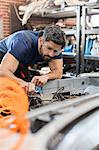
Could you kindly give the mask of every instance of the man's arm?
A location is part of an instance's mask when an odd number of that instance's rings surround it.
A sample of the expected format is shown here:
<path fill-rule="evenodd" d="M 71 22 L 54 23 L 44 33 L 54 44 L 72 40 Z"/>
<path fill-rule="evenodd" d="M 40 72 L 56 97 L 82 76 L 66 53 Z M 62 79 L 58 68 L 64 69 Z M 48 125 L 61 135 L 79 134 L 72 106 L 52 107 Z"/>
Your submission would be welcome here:
<path fill-rule="evenodd" d="M 16 77 L 14 74 L 14 73 L 18 67 L 19 63 L 19 62 L 14 56 L 9 53 L 7 53 L 4 57 L 4 58 L 1 63 L 0 66 L 0 75 L 2 75 L 10 77 L 16 80 L 23 88 L 26 87 L 27 92 L 31 92 L 33 89 L 33 92 L 35 87 L 33 83 L 27 82 L 21 79 Z"/>
<path fill-rule="evenodd" d="M 63 70 L 62 72 L 63 63 L 63 59 L 55 59 L 51 60 L 51 62 L 49 64 L 49 65 L 51 72 L 50 72 L 47 74 L 40 76 L 34 76 L 32 80 L 33 83 L 38 86 L 42 86 L 46 83 L 47 83 L 48 80 L 55 79 L 60 79 L 62 76 Z"/>
<path fill-rule="evenodd" d="M 63 59 L 55 59 L 51 60 L 51 62 L 49 64 L 49 66 L 51 70 L 51 72 L 47 74 L 49 77 L 49 79 L 58 79 L 62 78 L 63 71 L 62 66 L 63 68 Z"/>

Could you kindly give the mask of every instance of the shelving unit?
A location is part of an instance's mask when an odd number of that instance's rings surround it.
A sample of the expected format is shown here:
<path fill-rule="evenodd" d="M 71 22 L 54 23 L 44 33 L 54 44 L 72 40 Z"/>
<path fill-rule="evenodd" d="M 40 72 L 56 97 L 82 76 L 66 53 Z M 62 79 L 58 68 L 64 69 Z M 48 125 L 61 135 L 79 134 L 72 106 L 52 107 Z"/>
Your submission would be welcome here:
<path fill-rule="evenodd" d="M 85 67 L 85 62 L 89 60 L 90 61 L 99 61 L 99 56 L 85 55 L 85 51 L 86 41 L 86 37 L 89 35 L 99 35 L 99 27 L 97 28 L 90 29 L 86 27 L 86 18 L 87 16 L 91 16 L 94 15 L 99 14 L 99 5 L 94 5 L 96 6 L 89 5 L 91 6 L 83 6 L 82 9 L 82 45 L 81 60 L 81 72 L 82 74 L 85 70 L 86 66 Z"/>
<path fill-rule="evenodd" d="M 67 35 L 75 35 L 77 43 L 76 46 L 76 53 L 69 53 L 63 52 L 63 57 L 64 59 L 69 58 L 67 59 L 71 58 L 69 59 L 74 59 L 76 64 L 76 74 L 79 74 L 80 72 L 80 52 L 81 36 L 81 27 L 80 29 L 81 25 L 81 12 L 82 6 L 68 6 L 70 7 L 66 7 L 62 10 L 56 9 L 58 10 L 54 10 L 50 12 L 49 11 L 45 13 L 44 17 L 49 17 L 57 19 L 64 18 L 76 17 L 76 29 L 62 29 L 66 34 Z"/>

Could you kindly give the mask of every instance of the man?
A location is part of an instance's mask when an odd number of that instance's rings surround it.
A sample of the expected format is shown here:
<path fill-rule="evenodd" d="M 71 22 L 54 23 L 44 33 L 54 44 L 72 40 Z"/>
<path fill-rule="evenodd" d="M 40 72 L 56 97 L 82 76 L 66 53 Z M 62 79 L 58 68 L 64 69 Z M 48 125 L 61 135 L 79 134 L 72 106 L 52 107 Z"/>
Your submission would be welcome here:
<path fill-rule="evenodd" d="M 27 92 L 30 92 L 35 91 L 35 85 L 38 86 L 43 86 L 48 80 L 61 78 L 62 76 L 62 68 L 63 64 L 62 55 L 61 49 L 65 46 L 65 36 L 63 32 L 58 26 L 49 26 L 45 28 L 43 32 L 40 32 L 40 33 L 28 30 L 24 30 L 14 33 L 3 40 L 0 41 L 0 56 L 1 60 L 0 69 L 0 75 L 8 76 L 13 78 L 19 82 L 22 87 L 26 89 Z M 48 61 L 49 63 L 48 62 L 51 71 L 45 75 L 39 76 L 35 76 L 28 82 L 18 77 L 17 73 L 18 67 L 21 65 L 25 67 L 30 66 L 34 64 L 36 64 L 40 62 L 45 62 L 43 61 Z"/>

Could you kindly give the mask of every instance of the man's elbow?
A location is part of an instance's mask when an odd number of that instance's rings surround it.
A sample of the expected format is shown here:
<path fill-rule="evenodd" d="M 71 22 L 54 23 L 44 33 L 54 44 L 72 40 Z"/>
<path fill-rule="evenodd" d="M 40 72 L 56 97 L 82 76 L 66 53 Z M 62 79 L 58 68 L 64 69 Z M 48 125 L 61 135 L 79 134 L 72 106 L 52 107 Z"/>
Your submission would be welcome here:
<path fill-rule="evenodd" d="M 62 77 L 62 75 L 60 75 L 59 74 L 58 79 L 61 79 Z"/>
<path fill-rule="evenodd" d="M 60 72 L 56 75 L 58 75 L 57 78 L 60 79 L 62 78 L 63 72 Z"/>

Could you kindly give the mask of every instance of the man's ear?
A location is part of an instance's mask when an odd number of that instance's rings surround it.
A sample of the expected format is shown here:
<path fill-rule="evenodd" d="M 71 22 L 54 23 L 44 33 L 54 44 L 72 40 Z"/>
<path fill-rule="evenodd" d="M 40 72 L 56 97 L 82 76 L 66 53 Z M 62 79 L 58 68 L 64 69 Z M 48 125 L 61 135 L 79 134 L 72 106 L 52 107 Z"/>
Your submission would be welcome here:
<path fill-rule="evenodd" d="M 40 50 L 43 44 L 43 37 L 41 35 L 38 40 L 38 49 Z"/>
<path fill-rule="evenodd" d="M 42 45 L 44 41 L 43 40 L 43 36 L 39 37 L 39 38 L 41 45 Z"/>

